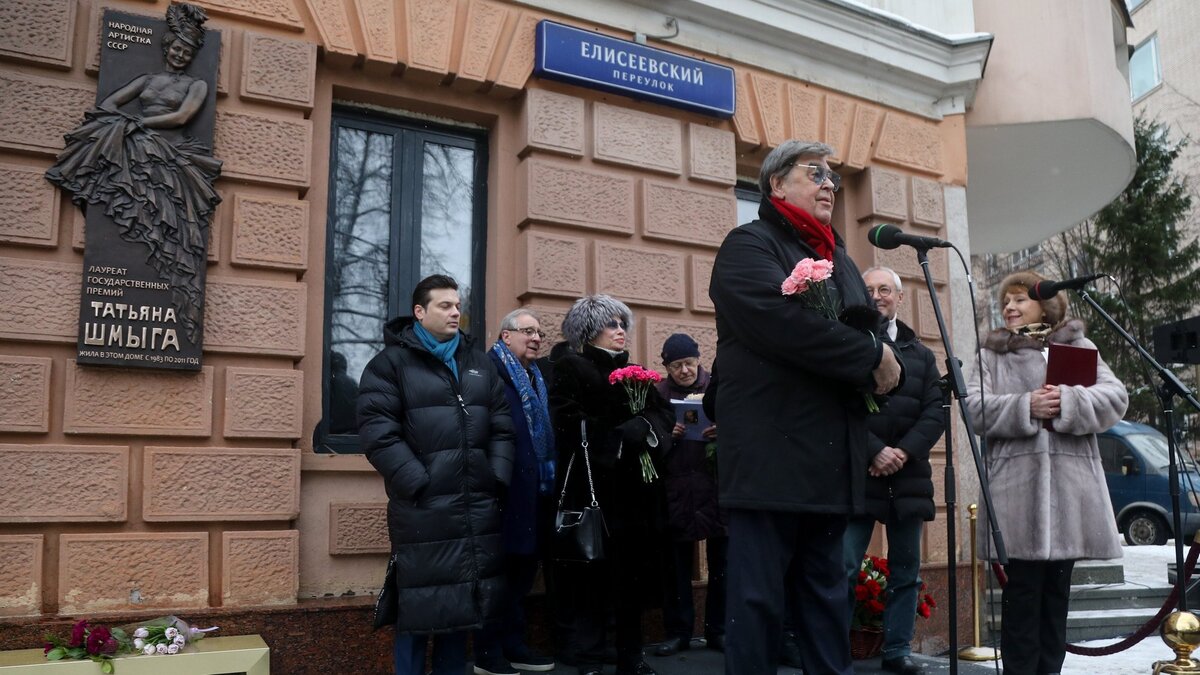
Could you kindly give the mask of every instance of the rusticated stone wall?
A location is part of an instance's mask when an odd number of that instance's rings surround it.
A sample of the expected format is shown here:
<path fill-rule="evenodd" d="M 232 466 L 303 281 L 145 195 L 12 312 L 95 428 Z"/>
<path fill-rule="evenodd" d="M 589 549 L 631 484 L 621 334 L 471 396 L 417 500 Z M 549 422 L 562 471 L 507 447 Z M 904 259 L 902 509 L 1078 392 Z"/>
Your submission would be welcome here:
<path fill-rule="evenodd" d="M 313 223 L 307 193 L 314 179 L 311 113 L 315 95 L 318 48 L 292 0 L 206 3 L 221 38 L 215 153 L 225 164 L 217 187 L 222 195 L 210 238 L 204 367 L 195 373 L 83 367 L 73 362 L 85 231 L 83 217 L 42 175 L 63 145 L 62 138 L 94 103 L 101 13 L 107 7 L 161 18 L 167 3 L 120 0 L 17 0 L 0 4 L 0 214 L 0 570 L 0 616 L 199 608 L 294 603 L 299 585 L 300 452 L 295 442 L 313 426 L 302 417 L 307 382 L 297 363 L 306 355 L 305 327 L 309 316 L 320 316 L 320 299 L 302 279 L 310 263 L 310 236 L 322 236 L 323 218 Z"/>
<path fill-rule="evenodd" d="M 535 22 L 554 17 L 502 0 L 199 0 L 222 35 L 214 154 L 226 163 L 210 237 L 204 368 L 195 374 L 92 369 L 73 362 L 85 228 L 79 213 L 41 176 L 94 99 L 104 7 L 162 17 L 167 0 L 13 0 L 0 3 L 0 498 L 0 617 L 148 610 L 178 611 L 287 604 L 301 597 L 362 593 L 377 589 L 387 548 L 383 486 L 363 457 L 315 455 L 310 440 L 320 415 L 322 332 L 330 120 L 335 99 L 480 125 L 489 132 L 487 315 L 491 323 L 517 305 L 537 309 L 553 345 L 569 303 L 585 293 L 609 292 L 635 309 L 634 359 L 655 367 L 665 336 L 683 329 L 698 339 L 706 363 L 715 355 L 716 336 L 708 286 L 715 254 L 725 234 L 737 224 L 733 187 L 740 178 L 753 179 L 764 153 L 789 136 L 823 140 L 838 149 L 834 160 L 847 178 L 835 221 L 861 266 L 888 264 L 900 271 L 910 292 L 902 316 L 926 339 L 938 336 L 920 272 L 909 251 L 882 252 L 865 245 L 865 231 L 881 221 L 922 233 L 945 233 L 945 185 L 965 183 L 965 138 L 960 119 L 928 120 L 705 54 L 691 54 L 736 68 L 738 113 L 728 122 L 532 78 Z M 949 302 L 948 258 L 939 250 L 930 255 L 942 302 Z M 926 558 L 946 559 L 940 527 L 927 528 Z M 495 325 L 476 332 L 494 339 Z"/>
<path fill-rule="evenodd" d="M 518 239 L 515 291 L 520 301 L 544 313 L 543 328 L 557 341 L 560 321 L 574 299 L 588 293 L 610 293 L 635 309 L 634 358 L 661 370 L 657 355 L 667 334 L 687 329 L 698 339 L 706 363 L 715 354 L 715 333 L 707 290 L 713 256 L 725 234 L 736 225 L 736 202 L 732 188 L 737 178 L 735 133 L 719 124 L 693 122 L 663 109 L 653 112 L 627 107 L 619 99 L 590 96 L 564 87 L 527 89 L 520 113 L 514 236 Z"/>
<path fill-rule="evenodd" d="M 856 190 L 845 196 L 855 202 L 851 207 L 857 222 L 846 227 L 848 249 L 863 269 L 870 265 L 886 266 L 895 270 L 902 279 L 905 298 L 898 311 L 899 320 L 906 322 L 934 353 L 940 371 L 944 371 L 944 354 L 932 302 L 926 287 L 923 271 L 912 248 L 906 247 L 891 250 L 875 249 L 867 243 L 867 232 L 880 223 L 897 223 L 906 231 L 916 234 L 945 237 L 946 218 L 945 185 L 935 180 L 876 164 L 855 175 Z M 944 482 L 936 478 L 944 474 L 946 451 L 944 437 L 932 449 L 930 459 L 934 473 L 936 519 L 925 528 L 923 554 L 924 560 L 943 563 L 947 560 L 944 495 Z M 951 321 L 948 249 L 935 249 L 928 252 L 930 271 L 946 320 Z M 963 447 L 962 438 L 956 446 Z"/>

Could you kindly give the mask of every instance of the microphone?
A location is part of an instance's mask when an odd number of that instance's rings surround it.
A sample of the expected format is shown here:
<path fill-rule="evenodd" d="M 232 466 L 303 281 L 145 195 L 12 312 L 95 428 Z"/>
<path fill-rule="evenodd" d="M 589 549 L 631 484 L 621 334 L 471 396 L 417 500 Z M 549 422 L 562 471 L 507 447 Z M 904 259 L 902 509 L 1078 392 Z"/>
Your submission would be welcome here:
<path fill-rule="evenodd" d="M 868 240 L 873 246 L 884 249 L 894 249 L 902 245 L 910 246 L 921 249 L 953 247 L 951 243 L 935 237 L 907 234 L 898 227 L 891 224 L 881 224 L 871 229 L 868 234 Z"/>
<path fill-rule="evenodd" d="M 1109 275 L 1101 273 L 1084 276 L 1061 281 L 1055 281 L 1045 280 L 1035 283 L 1033 287 L 1028 289 L 1028 295 L 1030 299 L 1040 301 L 1048 299 L 1054 296 L 1061 290 L 1078 290 L 1087 284 L 1097 279 L 1108 277 Z"/>

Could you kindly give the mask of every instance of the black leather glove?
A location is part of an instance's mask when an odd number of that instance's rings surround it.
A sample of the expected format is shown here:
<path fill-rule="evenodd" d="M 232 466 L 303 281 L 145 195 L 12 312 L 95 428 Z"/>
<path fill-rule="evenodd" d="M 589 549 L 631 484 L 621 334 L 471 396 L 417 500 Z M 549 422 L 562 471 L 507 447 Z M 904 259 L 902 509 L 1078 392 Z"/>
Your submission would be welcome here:
<path fill-rule="evenodd" d="M 640 447 L 646 444 L 647 438 L 651 431 L 651 426 L 643 417 L 634 417 L 616 426 L 620 432 L 624 447 Z"/>

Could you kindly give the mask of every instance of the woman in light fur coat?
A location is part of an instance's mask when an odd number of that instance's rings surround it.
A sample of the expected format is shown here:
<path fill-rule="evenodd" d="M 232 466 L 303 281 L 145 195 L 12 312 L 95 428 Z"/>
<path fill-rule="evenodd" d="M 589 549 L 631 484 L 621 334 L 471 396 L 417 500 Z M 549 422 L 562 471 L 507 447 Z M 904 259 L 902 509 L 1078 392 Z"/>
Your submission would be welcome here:
<path fill-rule="evenodd" d="M 1121 420 L 1129 403 L 1126 388 L 1099 357 L 1095 386 L 1045 385 L 1048 343 L 1096 349 L 1084 335 L 1084 322 L 1066 317 L 1067 305 L 1064 292 L 1042 301 L 1030 300 L 1027 290 L 1043 278 L 1032 272 L 1018 272 L 1003 279 L 998 293 L 1006 327 L 987 334 L 980 361 L 968 378 L 967 407 L 976 432 L 987 438 L 987 466 L 994 508 L 1010 561 L 1005 569 L 1009 581 L 1003 590 L 1001 645 L 1005 675 L 1041 675 L 1058 673 L 1064 660 L 1066 625 L 1071 574 L 1076 560 L 1117 558 L 1123 555 L 1098 451 L 1096 435 Z M 989 537 L 984 537 L 979 548 L 985 558 L 995 558 Z"/>

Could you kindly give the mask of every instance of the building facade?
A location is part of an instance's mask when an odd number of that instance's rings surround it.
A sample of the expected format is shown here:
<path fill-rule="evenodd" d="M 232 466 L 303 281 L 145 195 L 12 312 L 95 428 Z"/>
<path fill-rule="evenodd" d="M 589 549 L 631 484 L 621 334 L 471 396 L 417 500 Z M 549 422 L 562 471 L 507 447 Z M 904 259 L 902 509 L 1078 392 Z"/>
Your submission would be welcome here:
<path fill-rule="evenodd" d="M 1027 167 L 997 160 L 997 145 L 1021 143 L 1037 162 L 1046 124 L 1096 141 L 1117 169 L 1097 187 L 1053 186 L 1098 208 L 1121 189 L 1120 172 L 1132 173 L 1131 127 L 1099 85 L 1062 95 L 1072 101 L 1040 116 L 1012 101 L 1030 56 L 1010 44 L 1043 2 L 885 0 L 716 1 L 568 0 L 202 0 L 221 41 L 214 155 L 225 162 L 209 249 L 203 368 L 195 373 L 93 368 L 74 361 L 85 233 L 81 213 L 42 176 L 95 99 L 104 8 L 162 17 L 165 1 L 19 0 L 0 5 L 0 613 L 12 646 L 38 620 L 120 612 L 205 614 L 270 635 L 269 629 L 237 617 L 267 611 L 317 623 L 313 609 L 367 613 L 388 552 L 383 485 L 358 448 L 350 413 L 361 368 L 381 345 L 381 324 L 407 308 L 412 286 L 430 272 L 448 272 L 463 282 L 464 328 L 488 344 L 505 312 L 522 305 L 537 310 L 554 343 L 566 308 L 583 293 L 609 292 L 634 307 L 633 360 L 654 365 L 664 337 L 682 329 L 697 338 L 707 363 L 715 353 L 716 333 L 706 284 L 724 234 L 754 212 L 756 168 L 770 148 L 791 137 L 821 140 L 837 149 L 830 161 L 845 178 L 833 221 L 859 265 L 894 266 L 908 285 L 903 319 L 941 354 L 931 301 L 912 251 L 871 249 L 864 234 L 880 222 L 986 249 L 1038 229 L 1005 225 L 989 195 L 1028 175 Z M 730 67 L 736 84 L 736 111 L 725 119 L 534 76 L 535 28 L 545 19 Z M 1049 35 L 1081 34 L 1085 51 L 1106 56 L 1102 64 L 1070 59 L 1045 70 L 1067 84 L 1081 67 L 1109 85 L 1123 82 L 1124 7 L 1108 0 L 1088 0 L 1037 25 Z M 930 254 L 934 285 L 953 325 L 972 321 L 962 274 L 943 248 Z M 963 556 L 947 551 L 939 482 L 939 517 L 926 531 L 925 557 L 932 578 Z M 970 498 L 973 482 L 960 469 L 960 506 Z M 1095 160 L 1085 153 L 1061 161 L 1084 164 Z M 945 466 L 944 444 L 932 463 Z"/>

